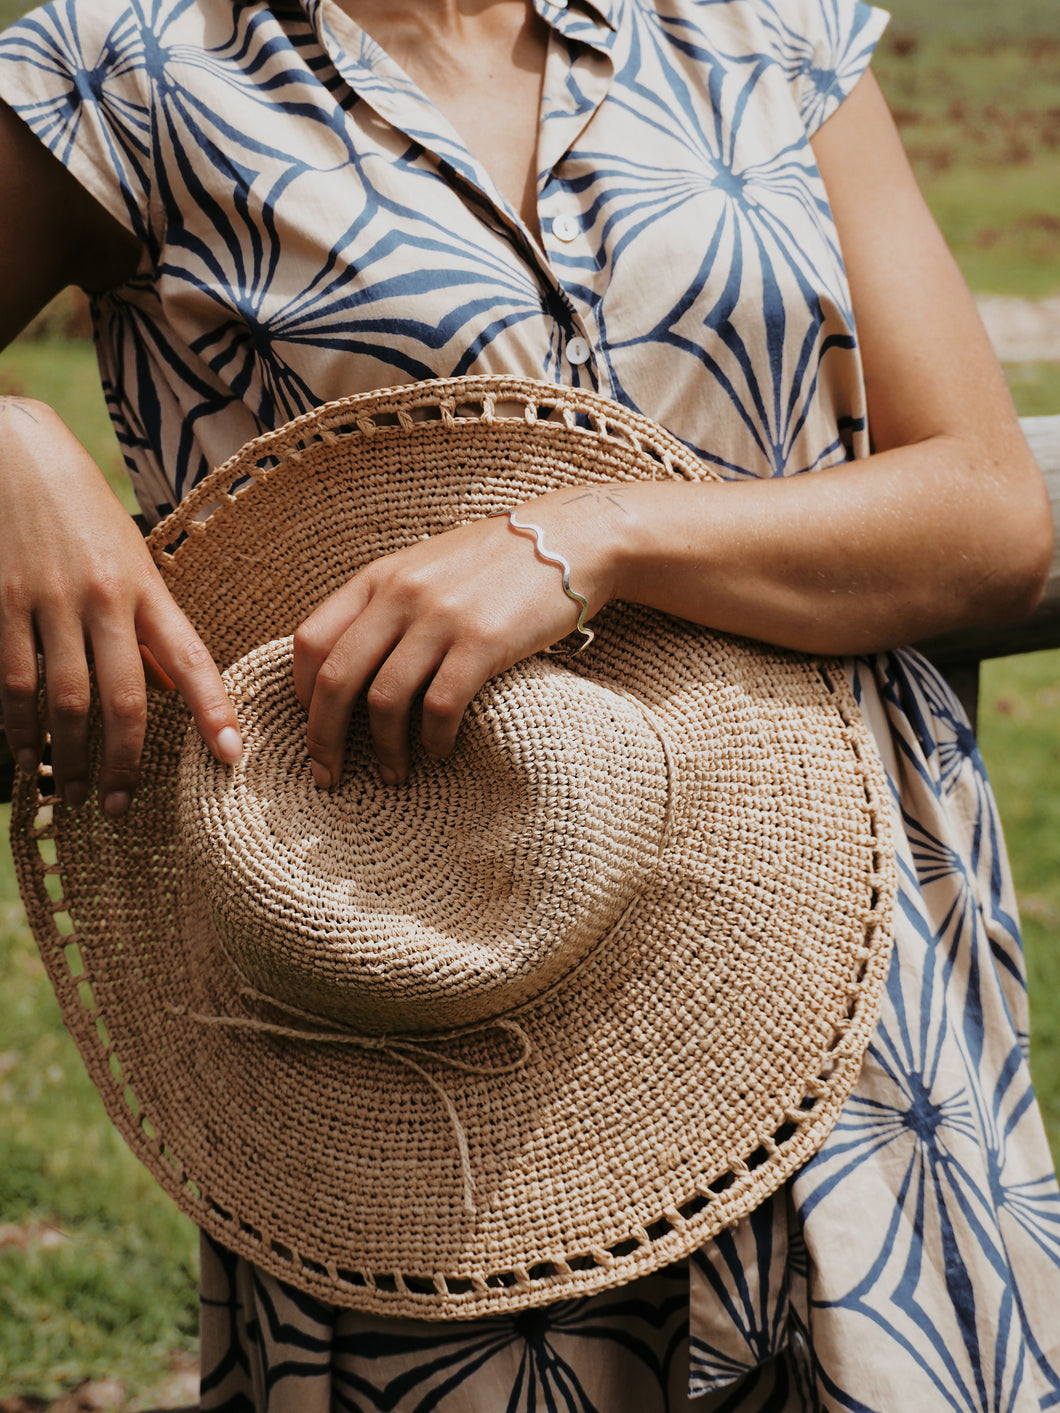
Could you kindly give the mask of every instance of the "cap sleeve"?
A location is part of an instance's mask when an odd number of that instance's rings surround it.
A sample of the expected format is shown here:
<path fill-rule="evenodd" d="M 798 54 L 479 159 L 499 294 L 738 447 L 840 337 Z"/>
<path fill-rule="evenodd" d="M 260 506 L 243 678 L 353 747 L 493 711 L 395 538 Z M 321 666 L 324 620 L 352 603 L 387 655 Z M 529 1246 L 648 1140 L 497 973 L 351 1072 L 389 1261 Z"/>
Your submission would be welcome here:
<path fill-rule="evenodd" d="M 53 0 L 0 33 L 0 96 L 97 201 L 139 239 L 150 245 L 152 123 L 148 56 L 144 30 L 128 0 Z"/>
<path fill-rule="evenodd" d="M 887 12 L 857 0 L 754 0 L 771 53 L 785 71 L 808 136 L 814 133 L 847 96 L 870 63 L 876 45 L 889 19 Z"/>

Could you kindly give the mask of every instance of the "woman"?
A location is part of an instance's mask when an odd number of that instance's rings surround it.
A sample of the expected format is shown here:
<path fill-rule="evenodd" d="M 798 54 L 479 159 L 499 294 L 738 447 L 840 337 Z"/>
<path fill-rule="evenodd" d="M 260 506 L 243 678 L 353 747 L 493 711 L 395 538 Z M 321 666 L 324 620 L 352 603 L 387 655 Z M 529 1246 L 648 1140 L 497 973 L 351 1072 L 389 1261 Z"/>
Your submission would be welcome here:
<path fill-rule="evenodd" d="M 1026 1012 L 1012 899 L 987 786 L 960 710 L 920 658 L 884 651 L 947 627 L 1026 614 L 1040 592 L 1052 545 L 1045 496 L 971 300 L 920 198 L 867 63 L 883 17 L 849 0 L 633 6 L 622 0 L 279 2 L 57 0 L 0 40 L 2 334 L 9 339 L 56 290 L 73 281 L 93 292 L 104 382 L 143 510 L 152 520 L 252 434 L 337 395 L 427 376 L 512 371 L 603 390 L 660 420 L 727 477 L 721 485 L 625 485 L 589 502 L 548 494 L 521 508 L 566 559 L 593 612 L 615 597 L 805 652 L 843 654 L 900 802 L 902 913 L 885 1013 L 845 1120 L 787 1192 L 677 1270 L 533 1320 L 431 1329 L 366 1319 L 289 1292 L 211 1245 L 204 1246 L 203 1408 L 289 1408 L 337 1407 L 680 1407 L 756 1408 L 847 1407 L 1032 1407 L 1060 1394 L 1060 1351 L 1048 1315 L 1057 1285 L 1059 1202 L 1021 1052 Z M 69 803 L 121 816 L 136 790 L 145 708 L 144 671 L 176 683 L 219 760 L 239 755 L 237 720 L 209 656 L 162 586 L 134 528 L 70 433 L 38 402 L 6 400 L 0 456 L 6 513 L 0 572 L 0 692 L 10 744 L 26 771 L 37 764 L 37 647 L 44 653 L 56 784 Z M 429 753 L 448 753 L 469 699 L 491 675 L 565 636 L 578 616 L 556 575 L 502 519 L 462 527 L 371 565 L 309 616 L 296 637 L 295 672 L 317 784 L 336 785 L 352 704 L 365 695 L 383 779 L 404 779 L 413 711 Z M 87 775 L 88 651 L 102 700 L 105 745 L 98 780 Z"/>

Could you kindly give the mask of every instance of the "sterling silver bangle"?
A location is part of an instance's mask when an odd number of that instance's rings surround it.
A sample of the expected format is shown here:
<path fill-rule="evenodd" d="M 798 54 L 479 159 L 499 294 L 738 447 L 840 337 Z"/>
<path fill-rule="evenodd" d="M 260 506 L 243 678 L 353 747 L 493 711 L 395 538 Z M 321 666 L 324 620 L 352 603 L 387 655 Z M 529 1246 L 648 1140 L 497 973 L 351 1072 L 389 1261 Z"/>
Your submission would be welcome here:
<path fill-rule="evenodd" d="M 544 543 L 544 533 L 541 527 L 529 522 L 518 521 L 515 517 L 515 511 L 509 508 L 493 512 L 494 517 L 506 516 L 512 529 L 516 532 L 534 537 L 536 552 L 540 558 L 560 569 L 562 574 L 562 586 L 566 595 L 579 606 L 580 611 L 575 630 L 582 635 L 582 641 L 575 646 L 565 646 L 561 643 L 548 647 L 546 651 L 555 655 L 572 656 L 587 648 L 595 636 L 594 631 L 585 625 L 585 619 L 589 609 L 589 602 L 570 586 L 570 565 L 563 556 L 546 550 Z"/>

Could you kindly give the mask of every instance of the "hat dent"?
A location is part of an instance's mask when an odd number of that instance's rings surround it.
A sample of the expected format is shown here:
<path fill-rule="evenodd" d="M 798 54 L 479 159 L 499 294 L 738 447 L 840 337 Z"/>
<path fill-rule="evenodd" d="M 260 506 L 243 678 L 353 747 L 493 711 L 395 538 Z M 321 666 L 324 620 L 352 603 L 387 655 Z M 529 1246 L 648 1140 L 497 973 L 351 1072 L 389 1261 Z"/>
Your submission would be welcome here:
<path fill-rule="evenodd" d="M 370 1033 L 450 1030 L 512 1012 L 573 972 L 647 886 L 663 849 L 670 775 L 657 730 L 636 702 L 546 659 L 532 659 L 490 681 L 470 707 L 451 758 L 435 762 L 415 744 L 408 784 L 394 788 L 380 780 L 362 706 L 351 725 L 342 780 L 332 792 L 314 785 L 304 744 L 306 716 L 294 693 L 291 638 L 257 647 L 224 673 L 244 738 L 244 753 L 234 768 L 217 763 L 193 726 L 185 735 L 177 786 L 181 841 L 188 884 L 201 890 L 221 946 L 250 985 L 276 1001 Z"/>

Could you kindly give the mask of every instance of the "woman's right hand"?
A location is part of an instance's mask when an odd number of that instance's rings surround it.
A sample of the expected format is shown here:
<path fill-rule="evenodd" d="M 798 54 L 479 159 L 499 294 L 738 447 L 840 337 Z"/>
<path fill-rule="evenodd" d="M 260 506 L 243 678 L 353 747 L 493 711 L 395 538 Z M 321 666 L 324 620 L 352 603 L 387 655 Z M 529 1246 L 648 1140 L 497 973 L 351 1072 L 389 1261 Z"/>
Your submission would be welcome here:
<path fill-rule="evenodd" d="M 230 763 L 239 758 L 241 746 L 236 715 L 209 652 L 166 588 L 135 524 L 110 489 L 96 464 L 53 410 L 35 400 L 0 397 L 0 702 L 10 749 L 24 772 L 36 770 L 42 746 L 38 721 L 38 651 L 43 658 L 55 790 L 73 807 L 83 804 L 95 782 L 105 812 L 115 818 L 126 812 L 138 782 L 146 719 L 145 661 L 161 670 L 183 696 L 208 746 L 219 760 Z M 102 709 L 103 744 L 98 783 L 90 779 L 87 725 L 92 664 Z"/>

